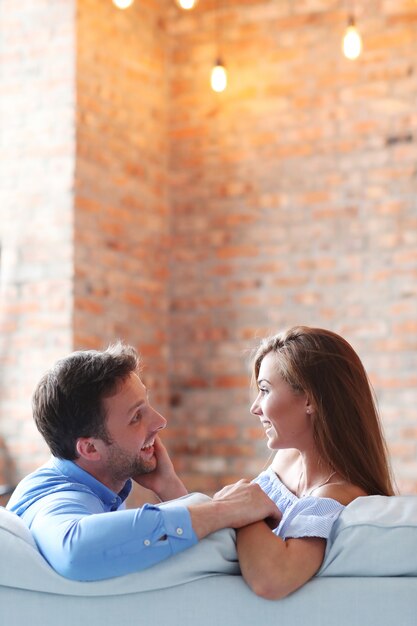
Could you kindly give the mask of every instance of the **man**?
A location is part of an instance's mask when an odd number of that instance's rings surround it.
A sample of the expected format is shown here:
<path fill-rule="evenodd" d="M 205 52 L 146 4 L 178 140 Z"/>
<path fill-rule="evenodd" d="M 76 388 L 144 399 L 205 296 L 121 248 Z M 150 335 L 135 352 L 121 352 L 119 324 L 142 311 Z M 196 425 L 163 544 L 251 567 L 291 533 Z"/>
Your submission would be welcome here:
<path fill-rule="evenodd" d="M 124 502 L 132 487 L 132 480 L 155 493 L 159 501 L 173 500 L 187 494 L 158 435 L 166 425 L 166 420 L 150 405 L 147 390 L 138 374 L 139 357 L 132 347 L 118 343 L 103 351 L 78 351 L 59 361 L 40 381 L 33 395 L 33 413 L 36 424 L 52 452 L 51 460 L 21 481 L 8 503 L 8 508 L 19 515 L 29 527 L 41 553 L 54 569 L 63 576 L 77 580 L 98 580 L 141 570 L 194 545 L 201 538 L 224 527 L 240 527 L 268 517 L 279 518 L 279 512 L 275 505 L 256 484 L 247 483 L 243 490 L 215 500 L 188 506 L 180 503 L 169 507 L 147 504 L 137 509 L 125 509 Z"/>

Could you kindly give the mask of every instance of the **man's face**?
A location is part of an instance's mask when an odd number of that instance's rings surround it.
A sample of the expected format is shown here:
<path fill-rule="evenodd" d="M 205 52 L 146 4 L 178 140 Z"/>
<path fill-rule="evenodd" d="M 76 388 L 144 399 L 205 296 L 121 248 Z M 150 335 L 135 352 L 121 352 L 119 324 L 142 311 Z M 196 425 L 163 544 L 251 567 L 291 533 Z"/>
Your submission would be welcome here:
<path fill-rule="evenodd" d="M 150 406 L 145 386 L 135 372 L 131 374 L 119 387 L 116 394 L 104 399 L 103 403 L 106 414 L 106 429 L 111 443 L 107 444 L 102 441 L 100 447 L 101 456 L 105 470 L 113 482 L 123 482 L 133 476 L 151 472 L 156 468 L 157 462 L 154 452 L 154 441 L 158 431 L 166 426 L 166 420 Z"/>

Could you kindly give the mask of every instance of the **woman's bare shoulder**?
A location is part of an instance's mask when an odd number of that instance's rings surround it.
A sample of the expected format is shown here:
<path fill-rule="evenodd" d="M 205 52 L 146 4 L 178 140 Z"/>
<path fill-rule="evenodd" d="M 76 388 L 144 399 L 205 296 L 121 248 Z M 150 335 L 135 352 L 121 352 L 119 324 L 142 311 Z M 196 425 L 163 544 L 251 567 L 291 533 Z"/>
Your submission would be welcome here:
<path fill-rule="evenodd" d="M 340 482 L 330 483 L 319 488 L 314 492 L 314 496 L 319 497 L 331 498 L 339 502 L 345 506 L 354 500 L 359 497 L 367 496 L 368 495 L 362 488 L 347 482 Z"/>

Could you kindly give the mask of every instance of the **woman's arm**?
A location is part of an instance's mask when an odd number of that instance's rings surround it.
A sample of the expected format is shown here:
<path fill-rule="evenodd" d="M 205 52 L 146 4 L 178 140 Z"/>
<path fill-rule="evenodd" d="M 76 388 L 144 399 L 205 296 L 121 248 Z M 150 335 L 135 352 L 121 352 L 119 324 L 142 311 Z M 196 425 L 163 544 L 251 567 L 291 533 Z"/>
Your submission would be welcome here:
<path fill-rule="evenodd" d="M 237 531 L 237 542 L 238 554 L 243 577 L 254 592 L 267 599 L 278 599 L 287 596 L 305 583 L 316 574 L 322 563 L 324 556 L 326 544 L 326 539 L 311 537 L 282 539 L 274 534 L 264 522 L 258 522 Z M 328 498 L 336 501 L 345 506 L 358 497 L 368 495 L 361 489 L 344 481 L 339 483 L 326 485 L 315 491 L 315 497 Z"/>
<path fill-rule="evenodd" d="M 326 541 L 320 538 L 298 538 L 283 540 L 272 532 L 265 522 L 258 522 L 237 530 L 237 549 L 242 575 L 249 586 L 258 595 L 269 600 L 280 599 L 290 594 L 309 580 L 319 569 L 324 557 Z"/>
<path fill-rule="evenodd" d="M 324 557 L 326 540 L 319 538 L 290 538 L 285 541 L 273 533 L 267 522 L 259 521 L 237 529 L 237 550 L 242 574 L 246 582 L 256 594 L 267 599 L 278 599 L 286 596 L 309 580 L 319 569 Z M 233 485 L 228 485 L 214 495 L 214 500 L 226 499 L 232 496 L 237 496 L 247 481 L 241 481 Z M 275 527 L 282 517 L 280 513 L 278 519 L 271 520 Z"/>

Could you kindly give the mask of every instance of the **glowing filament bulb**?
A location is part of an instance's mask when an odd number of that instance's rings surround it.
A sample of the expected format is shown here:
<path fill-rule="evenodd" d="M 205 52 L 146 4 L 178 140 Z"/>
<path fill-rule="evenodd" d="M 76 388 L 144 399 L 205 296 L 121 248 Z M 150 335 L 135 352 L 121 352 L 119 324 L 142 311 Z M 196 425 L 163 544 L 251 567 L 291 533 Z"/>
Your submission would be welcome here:
<path fill-rule="evenodd" d="M 212 69 L 211 74 L 211 86 L 213 90 L 219 93 L 225 91 L 227 84 L 227 73 L 222 61 L 218 59 L 215 65 Z"/>
<path fill-rule="evenodd" d="M 177 3 L 179 7 L 185 10 L 190 10 L 194 8 L 197 3 L 198 0 L 176 0 Z"/>
<path fill-rule="evenodd" d="M 123 10 L 128 8 L 133 4 L 134 0 L 113 0 L 114 5 L 118 8 Z"/>
<path fill-rule="evenodd" d="M 343 51 L 345 56 L 349 59 L 354 60 L 358 58 L 361 53 L 362 49 L 362 42 L 361 37 L 356 27 L 354 18 L 350 17 L 348 23 L 343 40 Z"/>

